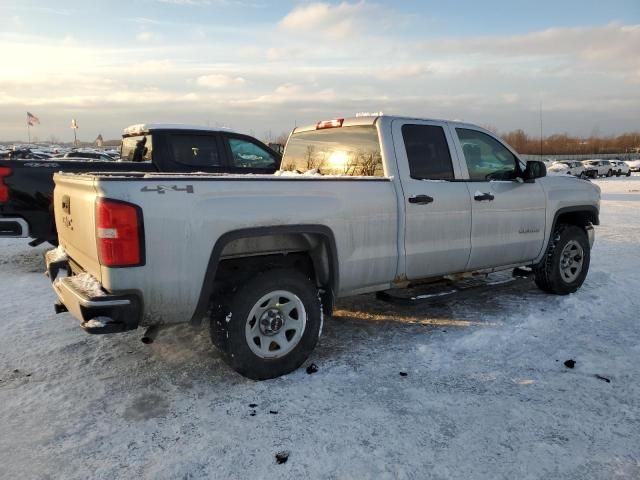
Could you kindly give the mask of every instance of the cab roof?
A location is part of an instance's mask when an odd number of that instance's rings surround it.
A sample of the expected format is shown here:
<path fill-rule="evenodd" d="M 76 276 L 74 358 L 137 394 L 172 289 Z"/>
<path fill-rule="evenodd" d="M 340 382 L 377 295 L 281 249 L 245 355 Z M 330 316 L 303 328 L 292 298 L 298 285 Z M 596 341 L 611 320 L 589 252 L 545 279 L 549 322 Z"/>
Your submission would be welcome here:
<path fill-rule="evenodd" d="M 317 130 L 320 123 L 330 122 L 334 120 L 342 120 L 341 127 L 364 125 L 373 125 L 381 118 L 383 118 L 390 121 L 395 119 L 436 122 L 452 124 L 459 127 L 469 126 L 475 128 L 483 128 L 473 124 L 458 120 L 450 120 L 430 118 L 423 118 L 411 116 L 387 115 L 383 114 L 374 114 L 370 115 L 358 115 L 354 117 L 322 120 L 319 122 L 314 124 L 298 127 L 293 130 L 294 133 Z"/>
<path fill-rule="evenodd" d="M 134 135 L 146 133 L 157 130 L 194 130 L 201 131 L 218 132 L 222 131 L 227 132 L 234 132 L 230 129 L 225 127 L 211 127 L 199 125 L 195 125 L 176 123 L 140 123 L 142 124 L 137 124 L 126 127 L 123 131 L 123 135 Z"/>

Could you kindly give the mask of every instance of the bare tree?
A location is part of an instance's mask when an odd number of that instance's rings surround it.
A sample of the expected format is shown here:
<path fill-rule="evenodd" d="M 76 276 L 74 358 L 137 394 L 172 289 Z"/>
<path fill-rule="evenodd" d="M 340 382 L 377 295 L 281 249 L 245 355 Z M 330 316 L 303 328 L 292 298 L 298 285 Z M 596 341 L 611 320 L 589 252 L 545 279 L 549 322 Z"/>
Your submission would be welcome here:
<path fill-rule="evenodd" d="M 382 162 L 381 160 L 381 156 L 379 152 L 369 152 L 361 155 L 360 157 L 361 171 L 361 175 L 366 176 L 375 176 L 378 169 Z"/>
<path fill-rule="evenodd" d="M 311 145 L 307 145 L 305 154 L 306 162 L 306 169 L 309 170 L 317 168 L 319 165 L 316 158 L 315 146 Z"/>
<path fill-rule="evenodd" d="M 529 137 L 523 130 L 516 130 L 502 134 L 501 137 L 517 151 L 524 154 L 539 154 L 542 143 L 542 155 L 600 154 L 608 154 L 640 152 L 640 132 L 625 133 L 617 136 L 600 136 L 596 128 L 589 137 L 571 136 L 565 133 L 553 134 L 542 138 L 538 137 Z"/>

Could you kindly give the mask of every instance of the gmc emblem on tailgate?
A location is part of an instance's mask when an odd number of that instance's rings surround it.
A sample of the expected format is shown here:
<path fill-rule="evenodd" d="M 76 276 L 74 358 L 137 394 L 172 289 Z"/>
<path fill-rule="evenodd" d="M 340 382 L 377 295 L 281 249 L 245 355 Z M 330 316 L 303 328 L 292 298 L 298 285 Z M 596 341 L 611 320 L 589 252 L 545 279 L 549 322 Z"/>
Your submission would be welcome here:
<path fill-rule="evenodd" d="M 66 195 L 65 194 L 62 198 L 62 210 L 66 213 L 70 215 L 71 214 L 70 203 L 70 197 Z"/>

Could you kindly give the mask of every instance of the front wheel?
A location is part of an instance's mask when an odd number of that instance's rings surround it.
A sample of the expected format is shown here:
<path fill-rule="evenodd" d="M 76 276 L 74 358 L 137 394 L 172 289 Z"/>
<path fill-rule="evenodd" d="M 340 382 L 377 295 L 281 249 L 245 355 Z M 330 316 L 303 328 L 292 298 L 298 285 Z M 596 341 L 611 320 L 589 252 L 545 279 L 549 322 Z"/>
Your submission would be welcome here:
<path fill-rule="evenodd" d="M 607 172 L 606 177 L 611 177 L 613 174 L 613 172 L 610 168 Z"/>
<path fill-rule="evenodd" d="M 561 295 L 565 295 L 577 291 L 585 280 L 590 264 L 590 247 L 586 232 L 583 228 L 573 225 L 559 224 L 552 234 L 543 260 L 534 268 L 536 285 L 545 292 Z"/>
<path fill-rule="evenodd" d="M 631 170 L 627 171 L 626 176 L 629 177 L 631 176 L 631 171 L 629 171 Z"/>
<path fill-rule="evenodd" d="M 277 377 L 288 373 L 300 367 L 314 349 L 319 337 L 322 321 L 322 309 L 317 289 L 308 277 L 295 270 L 273 270 L 261 274 L 238 289 L 225 310 L 226 316 L 219 315 L 211 319 L 211 335 L 213 343 L 222 351 L 225 362 L 242 375 L 255 380 L 263 380 Z"/>

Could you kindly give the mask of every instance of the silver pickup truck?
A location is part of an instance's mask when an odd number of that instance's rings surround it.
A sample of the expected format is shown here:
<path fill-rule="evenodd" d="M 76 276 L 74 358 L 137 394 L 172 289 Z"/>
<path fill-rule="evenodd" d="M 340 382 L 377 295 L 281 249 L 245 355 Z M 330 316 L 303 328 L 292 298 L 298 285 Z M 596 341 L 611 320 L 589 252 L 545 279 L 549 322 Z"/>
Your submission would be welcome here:
<path fill-rule="evenodd" d="M 490 132 L 471 124 L 388 116 L 329 120 L 293 131 L 287 143 L 280 172 L 271 175 L 153 174 L 55 174 L 54 206 L 60 247 L 47 253 L 47 270 L 58 298 L 56 312 L 71 311 L 88 333 L 109 333 L 189 321 L 196 326 L 209 321 L 212 340 L 235 370 L 250 378 L 266 380 L 297 369 L 310 355 L 321 333 L 323 316 L 330 315 L 335 298 L 402 287 L 427 279 L 486 273 L 521 266 L 532 266 L 537 285 L 547 293 L 567 294 L 578 290 L 588 273 L 594 228 L 599 222 L 600 189 L 590 182 L 572 177 L 547 177 L 543 162 L 522 162 L 515 151 Z"/>

